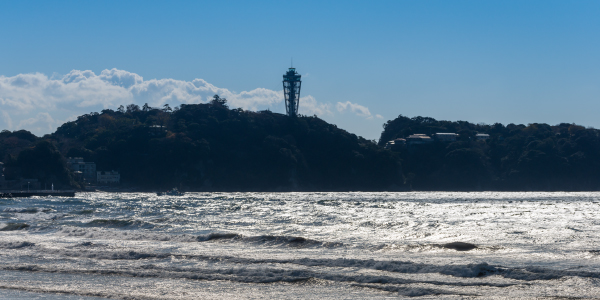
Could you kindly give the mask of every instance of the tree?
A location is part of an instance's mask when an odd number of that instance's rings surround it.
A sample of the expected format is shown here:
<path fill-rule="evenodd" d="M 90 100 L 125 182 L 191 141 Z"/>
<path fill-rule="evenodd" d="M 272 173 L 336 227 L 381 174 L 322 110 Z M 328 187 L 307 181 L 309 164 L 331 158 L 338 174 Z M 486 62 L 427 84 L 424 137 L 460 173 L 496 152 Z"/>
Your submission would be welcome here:
<path fill-rule="evenodd" d="M 217 95 L 214 95 L 212 101 L 211 99 L 210 103 L 215 106 L 228 107 L 226 103 L 227 103 L 227 99 L 225 98 L 221 98 Z"/>
<path fill-rule="evenodd" d="M 140 111 L 140 107 L 138 105 L 134 104 L 129 104 L 131 105 L 127 105 L 127 113 L 133 113 L 138 112 Z"/>
<path fill-rule="evenodd" d="M 171 112 L 172 110 L 170 106 L 168 105 L 170 104 L 166 104 L 164 105 L 162 110 L 165 112 Z"/>
<path fill-rule="evenodd" d="M 74 181 L 68 168 L 65 159 L 51 142 L 44 140 L 39 142 L 32 148 L 26 149 L 20 152 L 16 158 L 9 161 L 7 165 L 8 173 L 18 178 L 36 178 L 42 183 L 53 183 L 60 187 L 78 187 L 78 184 Z"/>

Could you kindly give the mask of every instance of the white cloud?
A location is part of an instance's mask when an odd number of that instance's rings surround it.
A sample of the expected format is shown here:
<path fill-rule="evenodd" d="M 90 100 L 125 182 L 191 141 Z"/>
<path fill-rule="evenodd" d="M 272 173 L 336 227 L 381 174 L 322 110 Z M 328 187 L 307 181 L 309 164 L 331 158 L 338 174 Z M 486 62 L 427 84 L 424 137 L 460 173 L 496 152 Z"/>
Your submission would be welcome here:
<path fill-rule="evenodd" d="M 317 115 L 319 116 L 332 115 L 331 109 L 331 104 L 327 103 L 321 103 L 317 102 L 315 98 L 309 95 L 310 96 L 301 97 L 299 104 L 299 113 L 305 115 Z"/>
<path fill-rule="evenodd" d="M 376 114 L 375 117 L 379 119 L 383 119 L 385 118 L 381 115 L 380 114 Z"/>
<path fill-rule="evenodd" d="M 160 107 L 167 103 L 171 105 L 206 103 L 216 94 L 227 99 L 230 107 L 248 110 L 258 110 L 269 109 L 284 113 L 283 92 L 262 88 L 237 93 L 224 88 L 217 87 L 200 78 L 189 81 L 170 79 L 154 79 L 146 80 L 138 74 L 118 69 L 102 70 L 99 75 L 89 70 L 73 70 L 64 76 L 54 74 L 50 77 L 40 73 L 20 74 L 10 77 L 0 76 L 0 109 L 2 118 L 0 125 L 12 130 L 27 129 L 37 135 L 41 135 L 52 132 L 66 120 L 72 120 L 74 116 L 104 109 L 116 109 L 119 105 L 136 104 L 141 106 L 146 103 L 153 107 Z M 306 115 L 333 116 L 332 104 L 319 102 L 311 95 L 300 98 L 300 113 Z M 351 102 L 338 102 L 336 106 L 338 112 L 350 111 L 362 117 L 372 118 L 368 108 Z"/>
<path fill-rule="evenodd" d="M 114 68 L 110 70 L 103 70 L 99 76 L 102 80 L 122 87 L 127 88 L 143 82 L 143 78 L 137 74 Z"/>
<path fill-rule="evenodd" d="M 24 113 L 35 108 L 54 109 L 60 106 L 115 108 L 121 105 L 133 103 L 142 105 L 146 103 L 152 106 L 161 106 L 168 102 L 172 105 L 207 102 L 213 95 L 217 94 L 228 99 L 230 106 L 251 110 L 264 109 L 283 101 L 283 95 L 281 91 L 275 91 L 262 88 L 236 93 L 223 88 L 219 88 L 201 79 L 186 81 L 171 79 L 157 79 L 145 80 L 137 74 L 117 69 L 104 70 L 98 75 L 91 71 L 74 70 L 61 77 L 56 75 L 51 78 L 39 73 L 29 74 L 21 74 L 11 77 L 0 76 L 0 106 L 10 108 L 20 113 Z"/>
<path fill-rule="evenodd" d="M 46 113 L 38 113 L 35 117 L 26 119 L 20 121 L 18 127 L 21 128 L 27 128 L 32 131 L 45 131 L 49 132 L 55 129 L 59 124 L 51 117 L 49 113 L 45 112 Z"/>
<path fill-rule="evenodd" d="M 337 102 L 336 107 L 338 111 L 338 112 L 343 113 L 347 111 L 350 111 L 358 116 L 364 117 L 369 119 L 373 117 L 367 107 L 348 101 L 344 103 L 342 102 Z"/>
<path fill-rule="evenodd" d="M 12 124 L 13 126 L 12 119 L 9 114 L 5 111 L 2 111 L 2 118 L 7 127 L 5 128 L 11 130 L 12 128 Z"/>

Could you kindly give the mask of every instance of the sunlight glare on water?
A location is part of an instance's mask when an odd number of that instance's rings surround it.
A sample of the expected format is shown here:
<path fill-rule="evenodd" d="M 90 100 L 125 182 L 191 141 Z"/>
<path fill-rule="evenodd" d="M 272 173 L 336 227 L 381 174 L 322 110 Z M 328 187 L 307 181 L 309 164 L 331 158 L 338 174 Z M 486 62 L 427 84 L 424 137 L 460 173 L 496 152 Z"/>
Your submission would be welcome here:
<path fill-rule="evenodd" d="M 600 294 L 600 237 L 600 193 L 532 192 L 515 193 L 497 192 L 463 193 L 455 192 L 357 193 L 189 193 L 181 197 L 158 196 L 147 193 L 78 193 L 75 198 L 44 197 L 0 199 L 0 295 L 36 294 L 43 299 L 81 299 L 67 297 L 96 297 L 132 299 L 262 298 L 335 299 L 344 298 L 433 297 L 459 298 L 468 295 L 475 297 L 588 297 Z"/>

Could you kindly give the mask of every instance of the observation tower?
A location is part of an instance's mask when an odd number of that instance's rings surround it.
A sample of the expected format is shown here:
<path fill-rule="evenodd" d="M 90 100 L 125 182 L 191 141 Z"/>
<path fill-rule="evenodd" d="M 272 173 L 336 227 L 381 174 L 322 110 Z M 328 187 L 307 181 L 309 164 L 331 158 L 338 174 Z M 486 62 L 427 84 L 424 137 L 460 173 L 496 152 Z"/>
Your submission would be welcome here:
<path fill-rule="evenodd" d="M 286 114 L 291 117 L 296 117 L 298 113 L 300 93 L 301 83 L 301 76 L 296 72 L 295 68 L 291 67 L 283 76 L 283 85 L 285 100 Z"/>

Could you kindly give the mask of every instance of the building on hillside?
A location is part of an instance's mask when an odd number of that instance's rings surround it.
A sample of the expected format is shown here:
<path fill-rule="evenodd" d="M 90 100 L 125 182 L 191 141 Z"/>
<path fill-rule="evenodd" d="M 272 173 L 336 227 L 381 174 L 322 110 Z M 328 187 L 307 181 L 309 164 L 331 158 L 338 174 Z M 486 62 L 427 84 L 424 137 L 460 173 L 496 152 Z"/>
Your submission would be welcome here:
<path fill-rule="evenodd" d="M 458 134 L 454 133 L 437 133 L 434 135 L 435 139 L 436 139 L 443 142 L 453 142 L 457 140 L 458 136 Z"/>
<path fill-rule="evenodd" d="M 166 132 L 167 131 L 166 126 L 160 125 L 152 125 L 148 128 L 150 128 L 150 132 L 153 136 L 154 135 Z"/>
<path fill-rule="evenodd" d="M 84 180 L 88 182 L 96 182 L 97 177 L 96 170 L 96 164 L 93 162 L 84 162 L 82 157 L 68 157 L 67 162 L 68 166 L 74 171 L 80 171 L 83 175 Z"/>
<path fill-rule="evenodd" d="M 478 140 L 486 140 L 490 138 L 489 134 L 483 134 L 479 133 L 475 135 L 477 141 Z"/>
<path fill-rule="evenodd" d="M 74 177 L 76 181 L 81 182 L 84 180 L 83 173 L 80 171 L 73 171 Z"/>
<path fill-rule="evenodd" d="M 387 142 L 385 146 L 386 149 L 394 150 L 406 145 L 406 140 L 402 138 L 398 138 Z"/>
<path fill-rule="evenodd" d="M 120 176 L 119 172 L 115 171 L 98 171 L 97 174 L 97 181 L 98 183 L 117 184 L 120 182 Z"/>
<path fill-rule="evenodd" d="M 433 139 L 427 135 L 425 134 L 411 134 L 413 135 L 409 135 L 406 139 L 408 145 L 412 145 L 425 144 L 432 142 L 433 142 Z"/>

